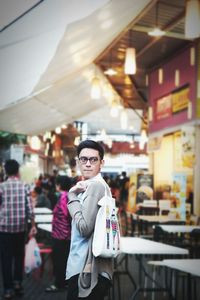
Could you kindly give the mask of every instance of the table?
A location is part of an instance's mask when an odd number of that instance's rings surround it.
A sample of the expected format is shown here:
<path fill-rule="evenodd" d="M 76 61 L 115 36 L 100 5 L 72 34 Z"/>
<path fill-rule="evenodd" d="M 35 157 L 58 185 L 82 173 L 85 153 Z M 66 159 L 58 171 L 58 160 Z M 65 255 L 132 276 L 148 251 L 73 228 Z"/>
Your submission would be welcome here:
<path fill-rule="evenodd" d="M 162 261 L 163 265 L 164 265 L 173 269 L 174 269 L 188 273 L 189 273 L 192 275 L 194 275 L 200 277 L 200 259 L 165 259 Z"/>
<path fill-rule="evenodd" d="M 177 254 L 186 255 L 189 253 L 187 249 L 185 249 L 165 244 L 142 238 L 136 237 L 121 237 L 120 242 L 121 240 L 121 252 L 127 254 Z"/>
<path fill-rule="evenodd" d="M 44 207 L 34 207 L 34 213 L 37 214 L 52 214 L 52 210 L 48 208 Z"/>
<path fill-rule="evenodd" d="M 136 259 L 138 260 L 138 267 L 139 277 L 138 284 L 136 284 L 133 278 L 131 279 L 134 281 L 134 285 L 136 288 L 130 299 L 132 300 L 136 298 L 137 294 L 142 291 L 148 291 L 146 292 L 153 291 L 160 291 L 165 290 L 167 289 L 162 287 L 154 288 L 146 288 L 142 287 L 142 272 L 152 280 L 152 278 L 148 273 L 146 270 L 142 260 L 144 255 L 180 255 L 188 255 L 189 251 L 186 249 L 181 248 L 149 240 L 137 237 L 121 237 L 121 252 L 127 256 L 128 255 L 136 255 Z M 126 272 L 129 276 L 130 278 L 130 273 L 128 269 L 128 264 L 127 262 L 126 267 L 127 267 Z M 168 292 L 170 291 L 167 288 Z"/>
<path fill-rule="evenodd" d="M 191 232 L 195 229 L 199 229 L 200 231 L 200 226 L 184 225 L 157 225 L 164 231 L 170 233 L 189 233 Z"/>
<path fill-rule="evenodd" d="M 38 226 L 37 227 L 48 232 L 51 232 L 52 230 L 52 224 L 48 224 L 42 223 L 43 224 L 40 223 L 36 225 Z"/>
<path fill-rule="evenodd" d="M 183 223 L 186 221 L 179 219 L 173 219 L 165 215 L 138 215 L 139 220 L 148 222 L 149 223 L 165 223 L 172 222 Z"/>
<path fill-rule="evenodd" d="M 38 223 L 51 223 L 53 218 L 53 215 L 51 214 L 36 214 L 35 217 L 35 222 Z"/>
<path fill-rule="evenodd" d="M 140 234 L 143 234 L 145 230 L 146 235 L 148 232 L 148 227 L 149 225 L 164 224 L 166 223 L 171 224 L 169 223 L 173 224 L 175 223 L 180 225 L 185 224 L 185 221 L 180 219 L 173 219 L 166 215 L 138 215 L 139 225 L 139 230 Z"/>
<path fill-rule="evenodd" d="M 173 269 L 184 272 L 188 274 L 188 278 L 187 285 L 188 285 L 187 292 L 187 299 L 190 299 L 191 297 L 191 275 L 197 276 L 200 277 L 200 259 L 166 259 L 162 261 L 162 263 L 163 265 L 172 269 Z"/>

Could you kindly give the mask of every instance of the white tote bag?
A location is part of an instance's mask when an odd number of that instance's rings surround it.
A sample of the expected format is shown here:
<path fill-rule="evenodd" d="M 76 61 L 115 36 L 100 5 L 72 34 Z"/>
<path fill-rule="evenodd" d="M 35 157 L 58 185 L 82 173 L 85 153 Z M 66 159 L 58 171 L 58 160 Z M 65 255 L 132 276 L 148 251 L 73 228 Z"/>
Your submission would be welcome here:
<path fill-rule="evenodd" d="M 92 248 L 93 254 L 96 257 L 100 256 L 101 257 L 114 257 L 119 254 L 120 250 L 120 235 L 119 224 L 116 210 L 115 199 L 110 196 L 106 195 L 102 197 L 98 203 L 100 207 L 97 214 L 95 225 Z"/>

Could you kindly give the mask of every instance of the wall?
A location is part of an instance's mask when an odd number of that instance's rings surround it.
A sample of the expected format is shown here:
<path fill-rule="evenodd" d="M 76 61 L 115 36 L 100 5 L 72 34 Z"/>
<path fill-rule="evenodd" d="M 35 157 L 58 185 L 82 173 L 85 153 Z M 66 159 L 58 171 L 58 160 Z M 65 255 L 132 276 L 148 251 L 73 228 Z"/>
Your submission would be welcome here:
<path fill-rule="evenodd" d="M 191 120 L 195 118 L 196 93 L 197 71 L 197 66 L 196 62 L 197 56 L 197 47 L 193 43 L 192 47 L 182 50 L 178 55 L 162 66 L 163 70 L 163 83 L 159 85 L 158 78 L 158 70 L 156 70 L 150 74 L 149 79 L 149 104 L 153 109 L 153 119 L 149 126 L 149 134 L 167 128 L 176 126 L 182 124 Z M 189 98 L 192 103 L 192 118 L 188 121 L 187 110 L 182 111 L 161 120 L 155 120 L 155 115 L 156 101 L 164 96 L 165 96 L 176 90 L 178 88 L 175 84 L 175 70 L 180 70 L 180 81 L 179 88 L 187 84 L 189 85 L 190 89 Z M 195 60 L 194 64 L 191 64 L 191 56 L 192 50 L 190 49 L 195 49 Z"/>

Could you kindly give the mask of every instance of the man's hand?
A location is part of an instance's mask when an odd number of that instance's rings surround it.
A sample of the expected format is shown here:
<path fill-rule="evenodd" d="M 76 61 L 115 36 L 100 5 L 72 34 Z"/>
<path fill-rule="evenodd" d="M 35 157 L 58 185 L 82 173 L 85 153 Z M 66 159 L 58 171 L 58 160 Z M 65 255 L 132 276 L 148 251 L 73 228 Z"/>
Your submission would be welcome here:
<path fill-rule="evenodd" d="M 72 187 L 69 191 L 70 192 L 74 192 L 72 193 L 78 194 L 86 190 L 87 186 L 85 181 L 81 181 L 77 182 L 75 186 Z"/>
<path fill-rule="evenodd" d="M 36 226 L 32 226 L 30 230 L 29 235 L 30 238 L 36 235 L 37 234 L 37 230 Z"/>

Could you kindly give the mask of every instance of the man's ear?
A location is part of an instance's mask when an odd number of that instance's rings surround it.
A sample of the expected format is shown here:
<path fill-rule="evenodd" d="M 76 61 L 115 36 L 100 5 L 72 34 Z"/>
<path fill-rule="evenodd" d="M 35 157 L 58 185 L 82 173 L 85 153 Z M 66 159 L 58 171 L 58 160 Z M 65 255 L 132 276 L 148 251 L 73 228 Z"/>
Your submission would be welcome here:
<path fill-rule="evenodd" d="M 105 163 L 105 161 L 103 160 L 101 160 L 101 167 L 103 167 Z"/>

